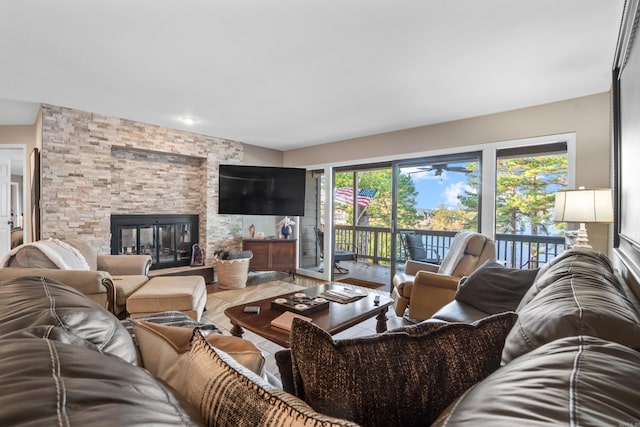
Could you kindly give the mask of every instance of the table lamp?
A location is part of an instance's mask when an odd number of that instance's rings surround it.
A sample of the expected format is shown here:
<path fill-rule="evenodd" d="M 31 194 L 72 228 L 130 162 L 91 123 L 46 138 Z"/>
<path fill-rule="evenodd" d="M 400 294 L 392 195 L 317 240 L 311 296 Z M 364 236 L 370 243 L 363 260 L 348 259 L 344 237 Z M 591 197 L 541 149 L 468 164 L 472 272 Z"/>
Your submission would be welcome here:
<path fill-rule="evenodd" d="M 568 222 L 579 223 L 580 227 L 578 231 L 578 243 L 574 246 L 591 247 L 588 243 L 588 237 L 585 223 L 611 223 L 613 220 L 613 212 L 611 194 L 611 189 L 587 189 L 581 187 L 576 190 L 565 190 L 556 192 L 554 222 Z"/>

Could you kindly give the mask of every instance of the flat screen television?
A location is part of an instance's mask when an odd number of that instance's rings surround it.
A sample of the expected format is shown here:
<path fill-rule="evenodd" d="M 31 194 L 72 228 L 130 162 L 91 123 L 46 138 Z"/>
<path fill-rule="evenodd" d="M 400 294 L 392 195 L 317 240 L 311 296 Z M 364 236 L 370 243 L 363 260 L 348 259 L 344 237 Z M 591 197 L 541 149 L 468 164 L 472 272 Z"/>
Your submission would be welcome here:
<path fill-rule="evenodd" d="M 306 169 L 296 168 L 272 167 L 237 165 L 221 165 L 219 167 L 219 193 L 218 214 L 225 214 L 299 216 L 304 216 Z"/>

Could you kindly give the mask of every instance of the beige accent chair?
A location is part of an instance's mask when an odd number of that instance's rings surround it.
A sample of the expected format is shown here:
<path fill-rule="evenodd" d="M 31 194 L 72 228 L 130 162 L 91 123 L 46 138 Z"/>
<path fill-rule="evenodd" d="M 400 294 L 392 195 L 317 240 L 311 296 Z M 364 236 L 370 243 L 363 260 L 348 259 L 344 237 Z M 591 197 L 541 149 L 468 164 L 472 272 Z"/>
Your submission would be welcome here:
<path fill-rule="evenodd" d="M 460 278 L 470 274 L 487 260 L 495 258 L 495 245 L 493 239 L 478 233 L 464 231 L 456 234 L 446 255 L 440 265 L 408 260 L 404 272 L 397 273 L 393 278 L 393 295 L 395 312 L 399 316 L 404 316 L 407 308 L 409 308 L 407 316 L 410 320 L 419 321 L 427 319 L 443 306 L 454 300 L 455 295 Z"/>
<path fill-rule="evenodd" d="M 36 274 L 70 285 L 86 282 L 85 288 L 79 289 L 113 313 L 117 315 L 125 310 L 127 298 L 148 281 L 148 273 L 153 260 L 147 255 L 99 255 L 93 250 L 88 241 L 80 238 L 73 238 L 63 240 L 82 254 L 89 267 L 89 271 L 79 270 L 62 270 L 35 246 L 23 246 L 8 262 L 9 269 L 18 268 L 25 271 L 5 272 L 7 278 L 23 277 L 30 273 L 28 269 L 36 268 L 40 269 Z M 48 274 L 46 270 L 54 270 Z"/>

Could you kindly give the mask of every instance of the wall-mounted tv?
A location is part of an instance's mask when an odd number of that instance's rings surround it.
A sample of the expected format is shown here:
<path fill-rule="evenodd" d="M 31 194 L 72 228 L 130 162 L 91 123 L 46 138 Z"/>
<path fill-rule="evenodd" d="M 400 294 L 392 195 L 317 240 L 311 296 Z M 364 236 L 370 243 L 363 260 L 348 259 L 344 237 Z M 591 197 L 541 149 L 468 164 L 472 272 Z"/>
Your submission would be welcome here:
<path fill-rule="evenodd" d="M 269 167 L 238 165 L 221 165 L 219 167 L 219 191 L 218 214 L 225 214 L 300 216 L 304 216 L 306 170 L 299 168 Z"/>

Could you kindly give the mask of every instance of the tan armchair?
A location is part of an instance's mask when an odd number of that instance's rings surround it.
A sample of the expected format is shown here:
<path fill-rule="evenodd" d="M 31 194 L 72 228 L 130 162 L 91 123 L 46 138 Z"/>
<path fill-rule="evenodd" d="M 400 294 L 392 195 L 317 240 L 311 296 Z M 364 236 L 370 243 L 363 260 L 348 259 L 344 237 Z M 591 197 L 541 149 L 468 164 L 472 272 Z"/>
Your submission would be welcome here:
<path fill-rule="evenodd" d="M 454 299 L 460 278 L 470 274 L 488 259 L 495 259 L 495 245 L 492 239 L 479 233 L 469 232 L 460 232 L 455 236 L 447 253 L 440 265 L 432 264 L 416 261 L 407 261 L 404 272 L 398 273 L 393 277 L 393 295 L 395 312 L 399 316 L 403 316 L 408 306 L 409 308 L 407 315 L 410 319 L 419 321 L 427 319 L 443 306 Z"/>
<path fill-rule="evenodd" d="M 97 255 L 90 245 L 88 241 L 78 238 L 64 239 L 64 242 L 77 250 L 82 256 L 86 262 L 89 270 L 71 269 L 62 269 L 35 245 L 23 245 L 8 259 L 6 267 L 17 270 L 12 272 L 5 272 L 6 278 L 21 277 L 27 275 L 30 271 L 25 269 L 42 269 L 37 272 L 33 272 L 76 288 L 86 294 L 116 315 L 122 312 L 126 306 L 126 299 L 134 292 L 148 281 L 148 273 L 153 260 L 147 255 Z"/>

